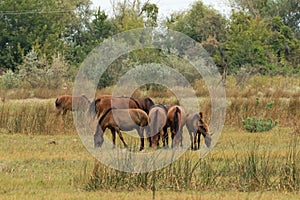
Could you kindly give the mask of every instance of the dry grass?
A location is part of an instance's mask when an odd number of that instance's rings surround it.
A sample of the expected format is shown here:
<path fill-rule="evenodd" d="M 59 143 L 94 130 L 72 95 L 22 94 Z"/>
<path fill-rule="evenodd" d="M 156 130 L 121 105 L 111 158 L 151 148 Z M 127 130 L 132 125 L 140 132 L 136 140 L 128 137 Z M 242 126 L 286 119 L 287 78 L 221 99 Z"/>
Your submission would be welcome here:
<path fill-rule="evenodd" d="M 156 190 L 155 199 L 287 199 L 299 199 L 299 184 L 300 176 L 299 172 L 300 154 L 299 134 L 294 133 L 292 129 L 282 128 L 276 128 L 264 134 L 251 134 L 227 127 L 223 132 L 217 145 L 208 156 L 203 159 L 194 170 L 193 168 L 199 160 L 197 153 L 189 151 L 177 162 L 161 170 L 155 172 L 155 184 Z M 153 173 L 141 174 L 131 174 L 119 172 L 101 165 L 95 164 L 93 158 L 87 151 L 77 135 L 40 135 L 30 136 L 23 134 L 6 134 L 0 131 L 0 193 L 1 199 L 104 199 L 112 198 L 117 199 L 152 199 L 152 193 L 151 189 Z M 193 173 L 189 174 L 193 169 Z"/>

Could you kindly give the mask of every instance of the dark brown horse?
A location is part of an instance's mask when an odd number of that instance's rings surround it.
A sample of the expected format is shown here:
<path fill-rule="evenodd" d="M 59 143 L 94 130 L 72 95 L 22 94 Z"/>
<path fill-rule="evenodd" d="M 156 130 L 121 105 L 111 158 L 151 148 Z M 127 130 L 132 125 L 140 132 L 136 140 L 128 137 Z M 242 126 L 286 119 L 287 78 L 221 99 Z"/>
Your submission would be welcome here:
<path fill-rule="evenodd" d="M 188 114 L 186 122 L 186 126 L 189 132 L 191 144 L 191 148 L 192 150 L 196 150 L 200 148 L 200 136 L 203 135 L 203 138 L 204 136 L 206 146 L 209 148 L 211 144 L 211 135 L 209 134 L 209 130 L 208 126 L 203 120 L 203 113 L 201 112 L 197 113 L 192 113 Z"/>
<path fill-rule="evenodd" d="M 62 111 L 62 116 L 64 116 L 67 112 L 68 111 L 74 111 L 83 110 L 87 109 L 90 104 L 90 102 L 86 96 L 84 95 L 80 96 L 62 95 L 56 99 L 55 104 L 57 111 L 57 117 Z"/>
<path fill-rule="evenodd" d="M 98 123 L 94 137 L 94 146 L 97 147 L 101 147 L 104 141 L 103 137 L 104 131 L 108 128 L 111 130 L 113 138 L 113 144 L 115 148 L 115 132 L 117 132 L 119 136 L 125 147 L 127 147 L 127 145 L 120 131 L 130 131 L 134 129 L 136 129 L 141 140 L 141 143 L 140 150 L 144 149 L 144 138 L 143 133 L 144 129 L 149 123 L 149 118 L 148 116 L 143 110 L 139 109 L 125 109 L 109 108 L 100 118 L 98 122 Z"/>
<path fill-rule="evenodd" d="M 155 147 L 159 146 L 159 139 L 164 136 L 164 127 L 166 126 L 167 118 L 167 109 L 164 105 L 160 104 L 158 104 L 151 107 L 149 113 L 150 123 L 148 128 L 147 129 L 147 135 L 149 142 L 149 146 L 151 147 Z"/>
<path fill-rule="evenodd" d="M 89 114 L 91 118 L 95 118 L 97 115 L 97 119 L 98 118 L 107 110 L 112 107 L 120 109 L 130 109 L 139 108 L 139 104 L 135 99 L 127 97 L 113 97 L 110 95 L 106 95 L 99 97 L 94 100 L 93 101 L 90 105 L 89 110 Z"/>
<path fill-rule="evenodd" d="M 183 107 L 179 106 L 175 105 L 177 106 L 172 106 L 168 109 L 167 118 L 167 122 L 165 128 L 164 136 L 163 139 L 163 143 L 164 147 L 168 146 L 168 134 L 166 129 L 170 126 L 172 142 L 172 147 L 178 147 L 179 145 L 182 146 L 182 140 L 183 128 L 185 124 L 186 120 L 186 115 L 184 110 Z"/>
<path fill-rule="evenodd" d="M 141 98 L 123 97 L 125 96 L 119 97 L 114 97 L 111 95 L 104 95 L 97 98 L 90 104 L 89 111 L 90 116 L 94 119 L 96 115 L 99 118 L 107 109 L 113 107 L 121 109 L 126 109 L 139 108 L 143 110 L 148 114 L 151 107 L 152 106 L 154 105 L 153 101 L 149 98 Z"/>
<path fill-rule="evenodd" d="M 134 101 L 135 99 L 138 103 L 139 104 L 139 108 L 143 110 L 148 114 L 149 114 L 150 109 L 154 104 L 153 100 L 151 98 L 147 97 L 145 98 L 134 98 Z"/>

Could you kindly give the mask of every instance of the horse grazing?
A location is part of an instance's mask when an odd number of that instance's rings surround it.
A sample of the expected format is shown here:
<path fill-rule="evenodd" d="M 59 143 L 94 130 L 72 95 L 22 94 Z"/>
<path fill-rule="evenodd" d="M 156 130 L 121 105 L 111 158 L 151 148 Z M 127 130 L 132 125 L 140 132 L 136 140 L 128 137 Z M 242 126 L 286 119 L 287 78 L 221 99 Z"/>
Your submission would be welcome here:
<path fill-rule="evenodd" d="M 175 105 L 177 106 L 172 106 L 168 109 L 167 118 L 167 122 L 165 127 L 165 131 L 168 127 L 170 127 L 171 133 L 172 143 L 172 147 L 182 146 L 182 140 L 183 128 L 185 124 L 186 120 L 186 114 L 184 110 L 181 106 L 179 106 Z M 166 144 L 168 147 L 168 134 L 166 130 L 164 133 L 163 142 L 163 144 L 166 148 Z"/>
<path fill-rule="evenodd" d="M 128 146 L 124 140 L 120 131 L 130 131 L 134 129 L 136 129 L 140 137 L 141 143 L 140 150 L 144 150 L 144 140 L 143 133 L 144 129 L 149 123 L 149 118 L 147 114 L 143 110 L 139 109 L 125 109 L 109 108 L 100 118 L 98 122 L 98 123 L 94 137 L 94 146 L 97 147 L 101 147 L 104 141 L 103 137 L 104 131 L 108 128 L 111 130 L 113 138 L 113 144 L 115 148 L 115 132 L 117 132 L 119 136 L 125 147 L 127 147 Z"/>
<path fill-rule="evenodd" d="M 206 146 L 209 148 L 211 144 L 211 136 L 209 133 L 208 125 L 203 121 L 203 113 L 201 112 L 197 113 L 191 113 L 187 115 L 186 126 L 188 130 L 190 137 L 191 144 L 191 148 L 192 150 L 196 150 L 200 148 L 200 136 L 203 135 L 205 142 Z"/>
<path fill-rule="evenodd" d="M 164 128 L 166 124 L 167 120 L 167 109 L 164 105 L 160 104 L 156 104 L 150 108 L 149 115 L 150 121 L 149 125 L 147 129 L 147 135 L 149 142 L 149 146 L 151 147 L 155 147 L 159 146 L 159 139 L 164 136 Z"/>
<path fill-rule="evenodd" d="M 64 115 L 68 112 L 66 111 L 77 111 L 82 110 L 82 111 L 90 105 L 90 102 L 88 98 L 84 95 L 80 96 L 63 95 L 59 97 L 58 97 L 55 102 L 55 106 L 57 110 L 57 117 L 62 111 L 62 116 L 66 116 Z"/>

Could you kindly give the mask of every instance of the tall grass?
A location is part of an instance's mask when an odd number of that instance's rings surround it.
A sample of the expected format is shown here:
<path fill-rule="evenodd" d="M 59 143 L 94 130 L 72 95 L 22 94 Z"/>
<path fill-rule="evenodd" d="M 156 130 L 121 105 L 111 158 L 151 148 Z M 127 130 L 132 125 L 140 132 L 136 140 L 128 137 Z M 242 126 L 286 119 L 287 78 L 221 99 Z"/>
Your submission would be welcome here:
<path fill-rule="evenodd" d="M 5 129 L 9 133 L 17 133 L 45 135 L 52 134 L 68 134 L 75 133 L 75 129 L 72 118 L 71 114 L 67 115 L 63 121 L 62 116 L 56 116 L 54 105 L 53 101 L 28 101 L 8 102 L 0 104 L 0 128 Z"/>
<path fill-rule="evenodd" d="M 243 124 L 242 121 L 250 117 L 278 120 L 280 126 L 291 127 L 299 127 L 300 111 L 300 79 L 289 77 L 270 77 L 256 76 L 251 78 L 242 85 L 237 85 L 233 77 L 228 78 L 226 86 L 227 98 L 226 125 L 234 126 L 242 128 Z M 68 114 L 63 124 L 61 117 L 56 118 L 54 112 L 55 112 L 54 103 L 56 97 L 61 94 L 70 93 L 71 90 L 49 90 L 36 88 L 32 90 L 16 89 L 1 91 L 0 114 L 0 127 L 5 129 L 11 133 L 45 134 L 68 133 L 75 132 L 71 114 Z M 133 94 L 135 97 L 146 96 L 152 97 L 155 103 L 170 104 L 175 104 L 179 103 L 179 99 L 173 94 L 171 90 L 165 89 L 164 92 L 152 90 L 146 91 L 139 87 Z M 198 80 L 192 85 L 199 98 L 199 107 L 205 114 L 207 120 L 209 121 L 211 114 L 211 103 L 207 89 L 203 80 Z M 113 87 L 96 90 L 96 95 L 107 94 L 113 93 Z M 188 90 L 188 95 L 191 89 L 179 88 L 183 94 Z M 10 99 L 24 99 L 28 100 L 12 100 Z M 39 97 L 39 99 L 31 98 L 33 97 Z M 48 100 L 41 100 L 44 98 L 48 98 Z M 54 98 L 49 100 L 50 97 Z"/>
<path fill-rule="evenodd" d="M 114 190 L 112 191 L 143 189 L 155 191 L 156 190 L 184 191 L 191 190 L 201 191 L 208 190 L 220 190 L 224 191 L 231 190 L 236 190 L 246 192 L 268 190 L 277 191 L 299 191 L 300 187 L 300 153 L 298 137 L 290 139 L 291 144 L 279 154 L 271 149 L 267 149 L 257 142 L 250 144 L 248 149 L 244 149 L 245 152 L 232 155 L 227 152 L 222 154 L 214 155 L 211 154 L 200 161 L 193 152 L 188 152 L 182 157 L 168 166 L 155 172 L 143 173 L 128 173 L 115 170 L 103 165 L 99 161 L 95 161 L 94 169 L 85 187 L 86 190 Z M 236 147 L 231 146 L 231 151 Z"/>

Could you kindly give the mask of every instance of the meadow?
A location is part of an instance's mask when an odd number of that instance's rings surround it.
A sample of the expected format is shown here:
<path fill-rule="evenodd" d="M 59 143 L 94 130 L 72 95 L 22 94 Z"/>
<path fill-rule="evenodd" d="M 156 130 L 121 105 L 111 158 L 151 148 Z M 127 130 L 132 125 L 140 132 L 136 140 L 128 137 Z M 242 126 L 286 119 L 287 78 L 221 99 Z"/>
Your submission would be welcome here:
<path fill-rule="evenodd" d="M 300 191 L 300 113 L 300 81 L 296 78 L 272 77 L 254 77 L 241 85 L 237 85 L 234 79 L 229 79 L 226 86 L 227 98 L 227 106 L 225 127 L 215 147 L 206 157 L 200 160 L 198 152 L 188 150 L 181 158 L 165 168 L 150 173 L 129 173 L 117 171 L 97 162 L 84 146 L 76 132 L 71 113 L 67 114 L 65 121 L 55 115 L 54 101 L 57 95 L 71 91 L 56 91 L 38 92 L 41 90 L 24 90 L 21 94 L 19 90 L 1 91 L 0 120 L 0 199 L 106 199 L 110 198 L 119 199 L 154 199 L 212 199 L 299 199 Z M 242 121 L 249 117 L 260 117 L 266 119 L 271 118 L 280 123 L 270 131 L 251 133 L 244 130 Z M 206 118 L 209 122 L 210 108 L 210 103 L 207 92 L 202 82 L 198 81 L 195 85 L 197 95 L 205 98 L 199 98 L 200 108 L 207 114 Z M 157 91 L 150 91 L 146 94 L 151 96 L 155 102 L 166 103 L 173 103 L 177 101 L 175 97 L 166 98 Z M 97 92 L 105 94 L 112 92 L 110 87 Z M 134 95 L 144 94 L 141 90 Z M 189 136 L 185 129 L 184 136 Z M 169 95 L 167 90 L 164 95 Z"/>

